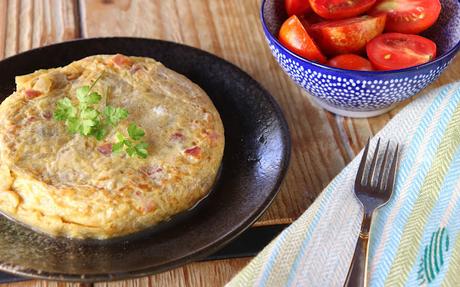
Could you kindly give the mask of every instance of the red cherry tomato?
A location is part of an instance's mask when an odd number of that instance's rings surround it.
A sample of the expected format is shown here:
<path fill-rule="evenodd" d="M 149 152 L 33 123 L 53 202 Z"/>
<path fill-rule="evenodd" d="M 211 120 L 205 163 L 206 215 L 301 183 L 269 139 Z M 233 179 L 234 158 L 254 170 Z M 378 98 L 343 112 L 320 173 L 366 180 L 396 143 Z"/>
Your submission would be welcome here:
<path fill-rule="evenodd" d="M 360 56 L 353 54 L 342 54 L 344 55 L 339 55 L 331 59 L 327 62 L 327 65 L 338 68 L 350 70 L 370 71 L 374 70 L 370 62 L 366 59 Z"/>
<path fill-rule="evenodd" d="M 279 39 L 281 43 L 291 51 L 307 59 L 318 62 L 323 63 L 327 60 L 321 52 L 300 21 L 297 16 L 293 15 L 285 21 L 281 27 L 279 34 Z"/>
<path fill-rule="evenodd" d="M 285 0 L 285 6 L 288 16 L 295 15 L 301 15 L 309 12 L 311 9 L 310 5 L 308 0 Z"/>
<path fill-rule="evenodd" d="M 376 0 L 309 0 L 312 9 L 315 13 L 324 18 L 329 19 L 341 19 L 353 17 L 362 14 L 371 8 L 375 4 Z"/>
<path fill-rule="evenodd" d="M 382 12 L 387 13 L 387 21 L 385 30 L 391 32 L 395 32 L 411 34 L 417 34 L 432 26 L 439 16 L 441 9 L 441 5 L 439 0 L 380 0 L 370 12 L 371 16 Z"/>
<path fill-rule="evenodd" d="M 396 33 L 385 33 L 373 39 L 367 44 L 366 48 L 369 59 L 374 66 L 375 67 L 380 70 L 392 70 L 401 69 L 418 65 L 428 62 L 436 57 L 436 44 L 432 41 L 426 38 L 416 35 Z"/>
<path fill-rule="evenodd" d="M 324 22 L 312 25 L 310 30 L 309 30 L 323 52 L 332 55 L 354 53 L 362 51 L 368 42 L 375 37 L 381 34 L 384 28 L 386 16 L 384 13 L 377 16 L 366 16 L 368 15 L 342 20 Z"/>

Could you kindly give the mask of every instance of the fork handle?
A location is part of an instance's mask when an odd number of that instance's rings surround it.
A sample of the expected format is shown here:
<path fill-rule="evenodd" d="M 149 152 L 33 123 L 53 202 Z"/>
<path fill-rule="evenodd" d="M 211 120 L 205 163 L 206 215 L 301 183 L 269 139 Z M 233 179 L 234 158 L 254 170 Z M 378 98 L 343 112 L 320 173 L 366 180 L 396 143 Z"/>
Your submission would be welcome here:
<path fill-rule="evenodd" d="M 353 258 L 351 264 L 344 286 L 355 287 L 367 287 L 367 275 L 368 255 L 368 251 L 369 233 L 372 214 L 364 215 L 364 216 L 359 236 L 357 241 Z"/>

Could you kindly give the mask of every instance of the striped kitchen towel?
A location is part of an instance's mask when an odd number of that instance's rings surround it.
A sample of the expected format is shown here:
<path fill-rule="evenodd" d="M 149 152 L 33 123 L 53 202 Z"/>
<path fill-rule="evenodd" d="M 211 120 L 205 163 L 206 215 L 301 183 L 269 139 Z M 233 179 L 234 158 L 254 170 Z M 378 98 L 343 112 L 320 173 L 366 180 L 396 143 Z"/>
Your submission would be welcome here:
<path fill-rule="evenodd" d="M 402 144 L 399 169 L 392 198 L 386 206 L 377 212 L 371 229 L 369 273 L 370 286 L 460 286 L 460 95 L 460 81 L 426 93 L 415 100 L 405 108 L 375 136 Z M 227 286 L 343 286 L 349 267 L 358 235 L 363 211 L 353 195 L 353 184 L 361 155 L 359 155 L 332 181 L 303 215 L 273 241 L 230 282 Z"/>

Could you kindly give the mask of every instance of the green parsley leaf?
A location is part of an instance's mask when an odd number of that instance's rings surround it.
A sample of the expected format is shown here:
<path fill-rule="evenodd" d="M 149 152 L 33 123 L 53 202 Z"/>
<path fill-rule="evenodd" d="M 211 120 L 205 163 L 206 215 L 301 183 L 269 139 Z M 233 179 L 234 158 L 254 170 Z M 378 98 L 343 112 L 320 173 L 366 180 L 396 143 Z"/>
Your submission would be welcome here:
<path fill-rule="evenodd" d="M 117 131 L 115 135 L 117 141 L 112 147 L 112 151 L 117 153 L 123 150 L 124 146 L 129 142 L 123 134 Z"/>
<path fill-rule="evenodd" d="M 143 142 L 139 142 L 141 143 L 136 144 L 136 149 L 147 149 L 148 147 L 148 143 Z"/>
<path fill-rule="evenodd" d="M 86 95 L 80 96 L 82 95 L 77 95 L 78 100 L 79 98 L 80 103 L 80 107 L 85 108 L 85 107 L 99 103 L 99 102 L 102 98 L 102 96 L 96 92 L 92 92 L 88 95 Z"/>
<path fill-rule="evenodd" d="M 76 91 L 77 98 L 81 101 L 79 102 L 85 102 L 85 100 L 84 99 L 89 95 L 89 101 L 93 101 L 93 104 L 97 103 L 100 99 L 95 102 L 96 97 L 95 95 L 91 96 L 90 93 L 90 92 L 96 84 L 102 77 L 104 73 L 103 71 L 90 86 L 86 85 L 79 88 Z M 93 93 L 96 94 L 100 96 L 100 95 L 95 92 Z"/>
<path fill-rule="evenodd" d="M 120 108 L 116 108 L 111 106 L 107 106 L 104 110 L 104 114 L 109 125 L 114 126 L 115 126 L 122 120 L 127 118 L 128 116 L 128 112 L 126 109 Z"/>
<path fill-rule="evenodd" d="M 83 119 L 85 120 L 80 120 L 80 124 L 79 129 L 80 134 L 86 136 L 90 135 L 92 131 L 92 127 L 96 126 L 97 122 L 97 121 L 89 119 Z"/>
<path fill-rule="evenodd" d="M 103 140 L 107 134 L 108 133 L 106 127 L 100 122 L 98 122 L 98 124 L 96 126 L 92 127 L 92 130 L 90 135 L 93 136 L 99 141 Z"/>
<path fill-rule="evenodd" d="M 83 119 L 88 119 L 95 120 L 99 116 L 99 112 L 96 110 L 92 108 L 86 108 L 82 110 L 81 110 L 80 114 L 80 118 Z"/>
<path fill-rule="evenodd" d="M 132 138 L 134 140 L 138 140 L 142 138 L 145 134 L 145 132 L 142 128 L 138 127 L 135 123 L 131 123 L 128 128 L 128 133 L 131 139 Z"/>
<path fill-rule="evenodd" d="M 124 142 L 126 139 L 124 135 L 122 133 L 118 132 L 117 132 L 115 136 L 117 140 L 117 142 Z"/>
<path fill-rule="evenodd" d="M 117 132 L 115 136 L 117 140 L 117 141 L 112 147 L 112 152 L 117 153 L 118 153 L 124 149 L 125 151 L 130 157 L 137 156 L 141 158 L 147 158 L 148 154 L 147 147 L 148 149 L 148 144 L 144 142 L 141 142 L 136 144 L 133 142 L 127 139 L 122 133 L 118 132 Z"/>
<path fill-rule="evenodd" d="M 76 118 L 68 118 L 65 123 L 67 127 L 69 132 L 72 133 L 77 133 L 79 130 L 80 123 L 78 119 Z"/>
<path fill-rule="evenodd" d="M 84 101 L 83 100 L 90 91 L 90 87 L 88 86 L 82 86 L 76 90 L 76 95 L 80 102 Z"/>
<path fill-rule="evenodd" d="M 102 128 L 103 129 L 98 129 L 93 131 L 92 135 L 99 141 L 103 140 L 107 134 L 107 131 L 106 130 Z"/>
<path fill-rule="evenodd" d="M 136 153 L 136 149 L 133 147 L 127 147 L 126 149 L 126 153 L 131 157 Z"/>
<path fill-rule="evenodd" d="M 148 154 L 147 147 L 148 149 L 148 144 L 144 142 L 142 142 L 135 145 L 136 154 L 140 157 L 143 158 L 147 158 Z"/>
<path fill-rule="evenodd" d="M 99 103 L 99 102 L 102 98 L 102 97 L 99 93 L 95 92 L 91 92 L 85 99 L 87 104 L 91 104 L 90 105 Z"/>
<path fill-rule="evenodd" d="M 124 146 L 124 142 L 122 141 L 120 142 L 118 142 L 112 145 L 112 152 L 114 153 L 118 153 L 122 151 Z"/>
<path fill-rule="evenodd" d="M 54 118 L 57 120 L 63 121 L 69 118 L 74 117 L 76 116 L 77 112 L 77 110 L 73 105 L 70 99 L 66 97 L 66 98 L 61 99 L 57 102 L 56 109 L 54 112 Z"/>

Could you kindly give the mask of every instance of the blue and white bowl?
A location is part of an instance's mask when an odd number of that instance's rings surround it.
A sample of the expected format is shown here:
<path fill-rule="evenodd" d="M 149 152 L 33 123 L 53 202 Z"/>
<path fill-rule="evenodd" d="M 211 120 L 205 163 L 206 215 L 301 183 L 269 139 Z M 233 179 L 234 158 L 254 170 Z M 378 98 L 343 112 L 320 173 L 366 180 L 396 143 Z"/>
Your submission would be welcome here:
<path fill-rule="evenodd" d="M 343 116 L 358 117 L 370 117 L 382 114 L 390 110 L 398 103 L 412 97 L 439 77 L 442 72 L 450 63 L 460 48 L 460 0 L 441 0 L 442 6 L 441 14 L 435 25 L 426 31 L 422 35 L 436 42 L 438 49 L 438 54 L 436 59 L 428 63 L 405 69 L 390 71 L 354 71 L 335 68 L 310 61 L 291 52 L 278 41 L 277 37 L 280 26 L 287 17 L 284 10 L 284 0 L 263 0 L 261 8 L 261 19 L 265 35 L 273 55 L 285 72 L 300 86 L 306 90 L 321 107 L 332 112 Z"/>

